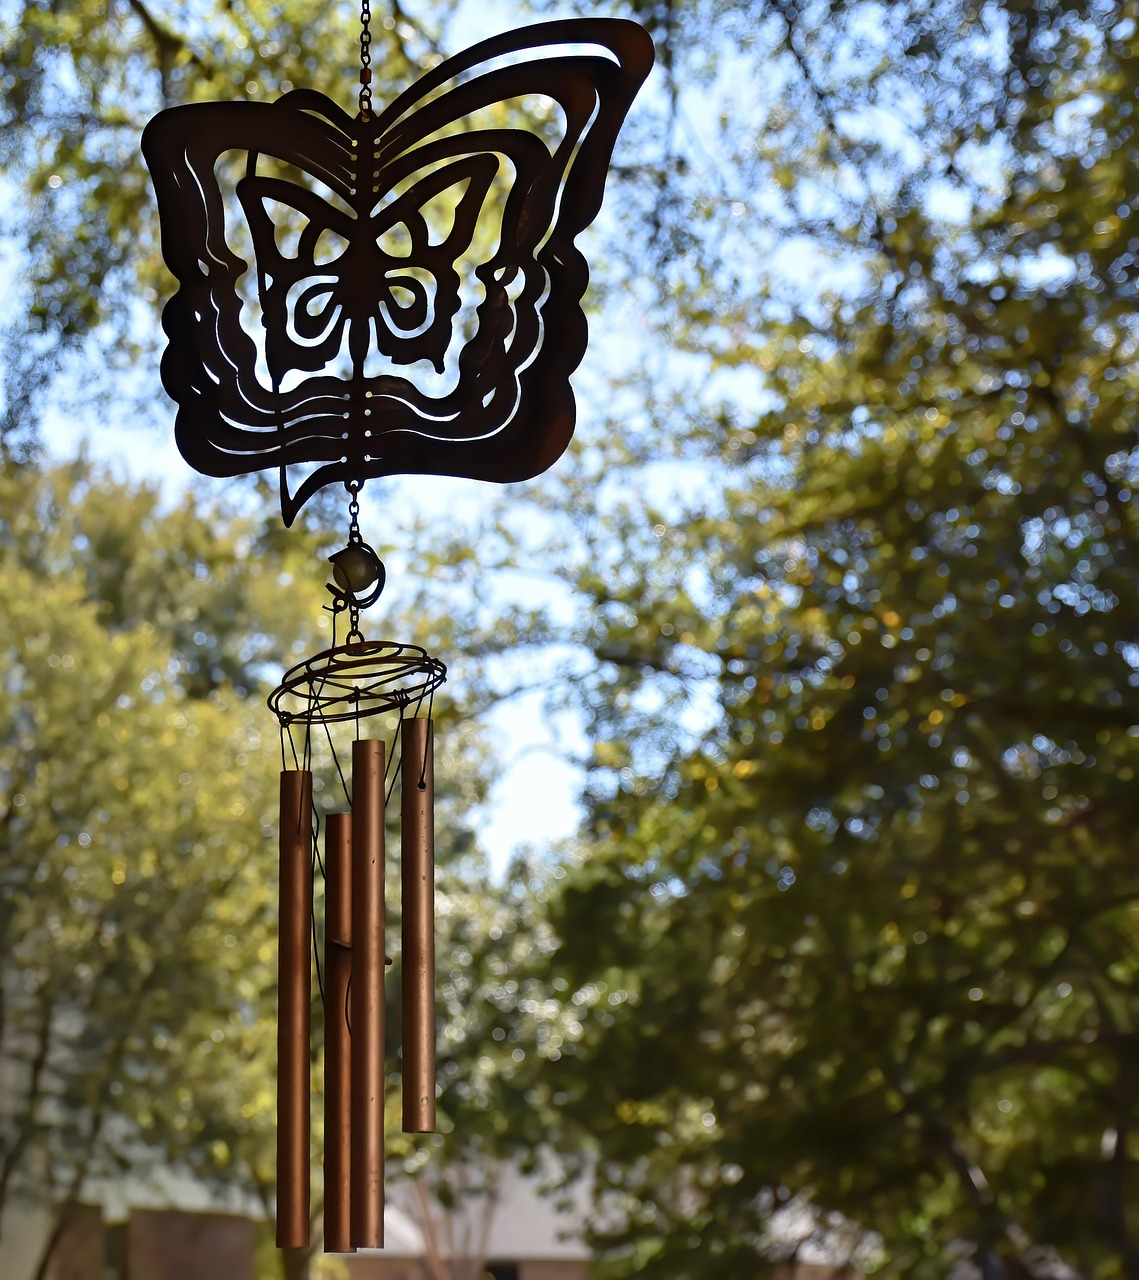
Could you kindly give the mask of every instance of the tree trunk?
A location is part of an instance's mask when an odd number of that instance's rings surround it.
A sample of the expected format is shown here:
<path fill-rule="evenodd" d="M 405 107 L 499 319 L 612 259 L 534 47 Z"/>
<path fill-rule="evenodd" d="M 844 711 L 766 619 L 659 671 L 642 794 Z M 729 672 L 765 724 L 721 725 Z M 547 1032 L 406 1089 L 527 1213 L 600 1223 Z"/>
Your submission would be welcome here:
<path fill-rule="evenodd" d="M 44 1072 L 50 1049 L 50 1038 L 54 1008 L 54 995 L 44 995 L 41 987 L 44 1002 L 37 1034 L 36 1046 L 30 1066 L 26 1094 L 21 1107 L 22 1115 L 14 1121 L 18 1131 L 4 1151 L 0 1166 L 0 1213 L 5 1206 L 10 1183 L 37 1129 L 37 1120 Z"/>
<path fill-rule="evenodd" d="M 51 1232 L 41 1253 L 34 1280 L 46 1280 L 52 1258 L 59 1243 L 70 1224 L 75 1202 L 69 1200 L 60 1205 L 55 1213 Z"/>

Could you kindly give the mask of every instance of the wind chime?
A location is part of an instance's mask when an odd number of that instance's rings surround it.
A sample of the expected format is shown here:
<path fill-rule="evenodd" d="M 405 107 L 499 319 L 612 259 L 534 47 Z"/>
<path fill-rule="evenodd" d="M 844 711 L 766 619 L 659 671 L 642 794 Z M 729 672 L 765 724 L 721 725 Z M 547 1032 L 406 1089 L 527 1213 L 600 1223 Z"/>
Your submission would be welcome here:
<path fill-rule="evenodd" d="M 444 664 L 415 645 L 365 639 L 359 617 L 384 589 L 385 569 L 359 529 L 359 493 L 367 478 L 413 472 L 513 482 L 540 474 L 564 452 L 576 423 L 570 376 L 585 354 L 587 265 L 574 240 L 597 215 L 616 134 L 653 61 L 652 42 L 637 24 L 612 18 L 558 21 L 495 36 L 438 65 L 379 112 L 372 107 L 369 0 L 361 9 L 359 108 L 353 117 L 318 92 L 295 89 L 274 102 L 193 103 L 164 110 L 148 124 L 141 143 L 159 203 L 163 255 L 179 286 L 164 311 L 163 385 L 177 405 L 176 440 L 190 466 L 216 477 L 277 468 L 284 524 L 322 487 L 342 483 L 348 492 L 349 542 L 332 557 L 333 646 L 288 670 L 268 700 L 281 728 L 277 1245 L 307 1247 L 310 1233 L 310 1008 L 315 876 L 323 874 L 325 1045 L 324 1245 L 328 1253 L 382 1246 L 384 1197 L 385 809 L 400 775 L 403 1128 L 417 1134 L 436 1126 L 432 698 L 446 676 Z M 313 802 L 312 747 L 328 742 L 347 806 L 322 818 Z M 336 754 L 332 725 L 353 725 L 349 777 Z M 395 724 L 387 739 L 362 736 L 362 725 L 383 715 Z"/>

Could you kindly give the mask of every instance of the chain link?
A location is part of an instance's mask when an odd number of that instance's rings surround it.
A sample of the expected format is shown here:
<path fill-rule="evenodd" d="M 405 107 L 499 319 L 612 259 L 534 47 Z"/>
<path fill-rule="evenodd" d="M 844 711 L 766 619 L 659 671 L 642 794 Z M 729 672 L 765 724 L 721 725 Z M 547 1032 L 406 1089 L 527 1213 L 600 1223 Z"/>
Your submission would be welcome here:
<path fill-rule="evenodd" d="M 348 545 L 363 543 L 359 523 L 360 502 L 357 498 L 363 483 L 357 479 L 346 481 L 345 486 L 350 496 L 348 507 L 349 520 Z M 349 595 L 348 606 L 350 627 L 345 643 L 361 642 L 363 638 L 359 628 L 360 609 L 354 598 Z M 365 109 L 362 104 L 361 111 Z"/>
<path fill-rule="evenodd" d="M 360 19 L 361 23 L 360 46 L 361 69 L 360 74 L 359 112 L 362 119 L 367 120 L 372 118 L 371 67 L 371 34 L 370 30 L 371 10 L 370 0 L 361 0 Z"/>
<path fill-rule="evenodd" d="M 360 16 L 361 28 L 359 43 L 361 68 L 360 72 L 359 115 L 365 121 L 372 119 L 371 66 L 371 9 L 370 0 L 361 0 Z M 358 520 L 360 507 L 358 496 L 361 485 L 360 480 L 351 480 L 345 483 L 351 499 L 348 506 L 349 522 L 349 545 L 363 543 Z M 359 628 L 360 610 L 355 600 L 350 598 L 348 605 L 350 628 L 345 642 L 349 644 L 364 641 Z"/>
<path fill-rule="evenodd" d="M 349 523 L 349 543 L 361 543 L 362 539 L 358 520 L 360 509 L 358 494 L 362 486 L 361 480 L 354 479 L 346 482 L 345 486 L 350 495 L 350 501 L 348 505 Z"/>
<path fill-rule="evenodd" d="M 360 618 L 360 609 L 354 602 L 349 605 L 349 615 L 350 627 L 345 639 L 346 644 L 358 643 L 362 642 L 364 638 L 359 626 Z"/>

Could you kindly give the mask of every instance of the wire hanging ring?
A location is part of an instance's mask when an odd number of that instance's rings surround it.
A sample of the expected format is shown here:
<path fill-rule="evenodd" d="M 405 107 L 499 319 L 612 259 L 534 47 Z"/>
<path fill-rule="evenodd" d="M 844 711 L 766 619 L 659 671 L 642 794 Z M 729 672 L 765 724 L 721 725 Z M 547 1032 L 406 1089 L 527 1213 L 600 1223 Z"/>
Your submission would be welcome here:
<path fill-rule="evenodd" d="M 335 723 L 350 720 L 362 720 L 377 714 L 420 704 L 446 681 L 446 666 L 420 646 L 387 641 L 351 641 L 320 653 L 290 668 L 268 698 L 268 706 L 281 725 Z"/>

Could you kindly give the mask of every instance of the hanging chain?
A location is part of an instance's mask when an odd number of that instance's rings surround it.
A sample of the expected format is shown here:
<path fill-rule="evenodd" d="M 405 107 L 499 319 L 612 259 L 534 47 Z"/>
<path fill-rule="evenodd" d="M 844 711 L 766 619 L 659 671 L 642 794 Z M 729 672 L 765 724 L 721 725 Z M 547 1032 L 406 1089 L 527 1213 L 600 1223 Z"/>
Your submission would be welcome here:
<path fill-rule="evenodd" d="M 361 481 L 353 479 L 345 483 L 350 495 L 350 501 L 348 506 L 349 522 L 349 543 L 361 543 L 362 539 L 359 524 L 360 505 L 358 499 L 358 494 L 361 487 Z"/>
<path fill-rule="evenodd" d="M 359 522 L 360 506 L 358 496 L 362 481 L 354 479 L 346 482 L 346 487 L 350 495 L 350 501 L 348 506 L 349 522 L 348 541 L 350 545 L 363 543 Z M 348 606 L 350 627 L 345 643 L 364 640 L 359 627 L 360 609 L 354 598 L 349 595 Z"/>
<path fill-rule="evenodd" d="M 359 111 L 361 119 L 368 120 L 372 118 L 371 69 L 371 34 L 370 29 L 371 11 L 370 0 L 361 0 L 360 19 L 361 23 L 360 46 L 360 57 L 361 65 L 360 76 Z"/>

